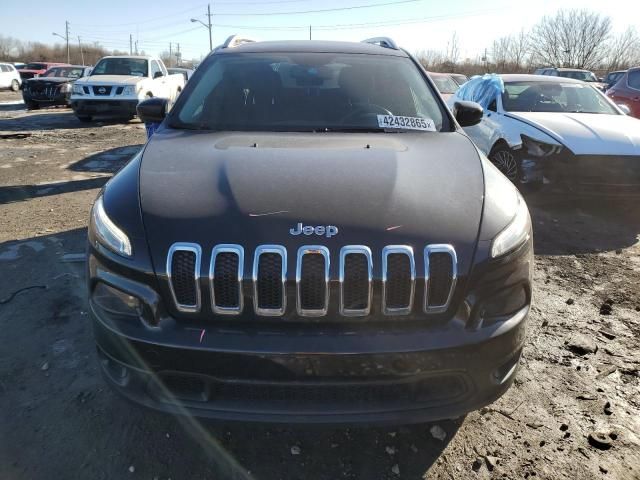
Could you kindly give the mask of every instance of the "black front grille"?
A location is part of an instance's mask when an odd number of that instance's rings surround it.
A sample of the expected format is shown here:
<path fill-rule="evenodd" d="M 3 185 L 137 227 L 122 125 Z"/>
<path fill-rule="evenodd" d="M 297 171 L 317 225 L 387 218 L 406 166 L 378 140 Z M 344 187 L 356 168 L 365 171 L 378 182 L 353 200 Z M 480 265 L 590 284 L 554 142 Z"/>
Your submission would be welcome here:
<path fill-rule="evenodd" d="M 434 252 L 429 255 L 429 268 L 430 266 L 427 300 L 428 298 L 428 306 L 441 306 L 446 304 L 448 299 L 453 282 L 453 262 L 450 254 L 442 252 Z"/>
<path fill-rule="evenodd" d="M 366 255 L 358 253 L 350 253 L 345 255 L 344 265 L 343 302 L 343 308 L 347 310 L 364 310 L 368 308 L 369 304 L 369 279 L 368 260 Z"/>
<path fill-rule="evenodd" d="M 214 290 L 215 306 L 223 308 L 238 308 L 240 303 L 240 284 L 238 280 L 239 257 L 237 253 L 229 252 L 222 252 L 217 254 L 215 259 L 214 280 Z"/>
<path fill-rule="evenodd" d="M 92 86 L 94 95 L 100 96 L 102 95 L 107 96 L 105 95 L 110 95 L 111 93 L 112 86 Z"/>
<path fill-rule="evenodd" d="M 171 262 L 171 284 L 178 304 L 185 306 L 196 306 L 198 302 L 197 293 L 197 287 L 195 278 L 196 262 L 196 255 L 193 251 L 179 250 L 174 252 Z"/>
<path fill-rule="evenodd" d="M 282 263 L 282 258 L 280 254 L 271 252 L 265 252 L 260 255 L 258 265 L 256 294 L 257 292 L 257 304 L 259 309 L 281 309 L 283 305 Z"/>
<path fill-rule="evenodd" d="M 326 308 L 326 288 L 325 271 L 326 267 L 325 258 L 322 254 L 316 253 L 308 253 L 302 256 L 300 287 L 300 307 L 305 310 L 321 310 Z"/>
<path fill-rule="evenodd" d="M 410 259 L 408 255 L 400 253 L 390 253 L 387 258 L 387 281 L 385 287 L 385 292 L 386 296 L 385 301 L 386 307 L 394 309 L 407 308 L 411 307 L 412 285 L 413 285 Z"/>

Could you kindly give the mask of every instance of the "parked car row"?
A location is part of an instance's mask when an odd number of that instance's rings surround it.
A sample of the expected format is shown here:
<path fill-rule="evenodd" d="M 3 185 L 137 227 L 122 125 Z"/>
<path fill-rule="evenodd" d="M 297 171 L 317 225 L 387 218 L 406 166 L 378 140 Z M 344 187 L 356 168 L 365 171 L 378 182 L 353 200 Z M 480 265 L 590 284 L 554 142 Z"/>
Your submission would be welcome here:
<path fill-rule="evenodd" d="M 32 110 L 47 106 L 68 106 L 73 108 L 78 120 L 89 121 L 97 114 L 117 115 L 126 118 L 132 118 L 136 113 L 136 108 L 139 101 L 148 98 L 165 98 L 173 104 L 193 73 L 193 70 L 182 68 L 167 69 L 161 59 L 148 56 L 110 56 L 102 59 L 93 67 L 46 62 L 23 63 L 21 69 L 10 63 L 0 63 L 0 89 L 7 88 L 17 91 L 21 88 L 26 108 Z"/>

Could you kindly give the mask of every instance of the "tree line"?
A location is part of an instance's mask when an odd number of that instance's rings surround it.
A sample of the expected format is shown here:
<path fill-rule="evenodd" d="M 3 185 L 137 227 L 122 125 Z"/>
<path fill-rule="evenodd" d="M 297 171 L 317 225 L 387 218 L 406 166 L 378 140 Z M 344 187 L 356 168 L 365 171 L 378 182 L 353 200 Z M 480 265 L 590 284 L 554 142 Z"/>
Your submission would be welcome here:
<path fill-rule="evenodd" d="M 455 31 L 447 43 L 445 51 L 421 50 L 417 52 L 417 59 L 430 71 L 457 72 L 470 75 L 488 72 L 509 73 L 528 73 L 538 67 L 548 66 L 577 68 L 591 70 L 601 75 L 609 71 L 625 69 L 640 64 L 640 37 L 635 28 L 631 27 L 619 34 L 614 34 L 611 18 L 588 10 L 574 9 L 570 10 L 559 10 L 554 16 L 545 16 L 530 30 L 496 39 L 484 54 L 472 59 L 461 60 L 459 40 Z M 26 42 L 0 35 L 0 61 L 36 61 L 67 62 L 66 44 L 49 45 L 39 42 Z M 70 43 L 70 63 L 77 64 L 94 65 L 102 56 L 125 54 L 129 52 L 105 49 L 98 41 L 90 44 Z M 168 65 L 177 63 L 174 58 L 169 58 L 168 52 L 163 52 L 163 56 L 169 61 Z"/>
<path fill-rule="evenodd" d="M 529 31 L 524 31 L 496 39 L 484 54 L 472 59 L 459 60 L 458 36 L 454 33 L 445 51 L 423 50 L 417 53 L 418 60 L 430 71 L 457 72 L 469 75 L 489 72 L 506 73 L 530 73 L 537 67 L 564 67 L 591 70 L 601 75 L 610 71 L 626 69 L 640 64 L 640 37 L 635 28 L 631 27 L 619 34 L 614 34 L 611 18 L 583 9 L 559 10 L 554 16 L 545 16 Z"/>

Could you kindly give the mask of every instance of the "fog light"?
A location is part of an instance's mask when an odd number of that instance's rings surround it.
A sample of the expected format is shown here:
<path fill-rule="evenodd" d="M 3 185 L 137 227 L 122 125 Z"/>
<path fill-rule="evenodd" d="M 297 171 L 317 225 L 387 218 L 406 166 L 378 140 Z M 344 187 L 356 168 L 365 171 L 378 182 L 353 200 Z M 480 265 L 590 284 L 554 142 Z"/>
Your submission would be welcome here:
<path fill-rule="evenodd" d="M 100 308 L 110 313 L 118 315 L 123 315 L 139 317 L 142 315 L 142 304 L 139 299 L 122 291 L 102 283 L 98 283 L 93 293 L 92 299 Z"/>

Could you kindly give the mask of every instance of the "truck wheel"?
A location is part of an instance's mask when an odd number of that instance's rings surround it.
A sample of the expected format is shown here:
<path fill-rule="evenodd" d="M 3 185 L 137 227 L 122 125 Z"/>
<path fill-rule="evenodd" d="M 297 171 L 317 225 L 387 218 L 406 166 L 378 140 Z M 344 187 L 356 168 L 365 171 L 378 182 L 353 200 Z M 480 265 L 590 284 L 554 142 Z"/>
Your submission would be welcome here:
<path fill-rule="evenodd" d="M 17 92 L 18 91 L 20 87 L 20 82 L 19 84 L 18 80 L 14 79 L 11 83 L 11 90 L 15 92 Z"/>
<path fill-rule="evenodd" d="M 25 102 L 26 104 L 26 109 L 29 110 L 35 110 L 39 109 L 39 104 L 32 102 L 28 101 L 30 102 Z"/>
<path fill-rule="evenodd" d="M 520 160 L 514 152 L 506 144 L 498 144 L 492 150 L 488 157 L 491 162 L 512 182 L 517 185 L 521 182 L 522 176 Z"/>
<path fill-rule="evenodd" d="M 92 121 L 92 116 L 80 115 L 76 115 L 77 119 L 81 122 L 86 123 Z"/>

